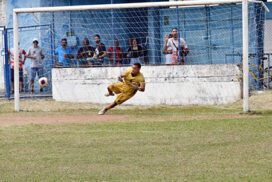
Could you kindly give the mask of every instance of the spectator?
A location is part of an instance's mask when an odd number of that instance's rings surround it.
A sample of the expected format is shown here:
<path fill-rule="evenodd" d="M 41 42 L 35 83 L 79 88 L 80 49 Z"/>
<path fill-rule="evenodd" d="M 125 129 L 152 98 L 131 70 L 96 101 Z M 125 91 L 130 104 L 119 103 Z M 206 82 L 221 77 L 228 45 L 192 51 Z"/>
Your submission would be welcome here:
<path fill-rule="evenodd" d="M 95 38 L 95 41 L 96 45 L 94 57 L 96 61 L 92 64 L 98 65 L 102 65 L 105 57 L 107 56 L 107 53 L 105 45 L 102 42 L 101 44 L 101 40 L 100 35 L 96 34 L 94 38 Z"/>
<path fill-rule="evenodd" d="M 120 46 L 119 40 L 117 39 L 115 39 L 114 42 L 114 47 L 110 47 L 108 50 L 108 54 L 110 62 L 110 64 L 114 65 L 116 62 L 116 65 L 121 65 L 122 63 L 123 56 L 122 54 L 122 50 Z"/>
<path fill-rule="evenodd" d="M 143 57 L 143 50 L 141 46 L 139 45 L 138 44 L 137 39 L 135 38 L 132 39 L 132 44 L 130 48 L 128 50 L 127 57 L 130 58 L 130 64 L 132 65 L 136 63 L 141 63 L 140 58 L 142 55 Z"/>
<path fill-rule="evenodd" d="M 56 63 L 58 63 L 55 65 L 62 67 L 69 67 L 71 62 L 70 58 L 71 59 L 75 58 L 74 57 L 72 54 L 72 52 L 71 48 L 68 47 L 67 43 L 67 39 L 65 38 L 64 37 L 61 41 L 61 46 L 57 47 L 55 51 L 55 55 L 57 55 L 57 59 L 58 58 Z"/>
<path fill-rule="evenodd" d="M 19 91 L 22 92 L 23 90 L 23 66 L 25 62 L 26 58 L 26 52 L 23 48 L 22 50 L 19 46 L 18 52 L 19 50 Z M 11 90 L 13 94 L 14 92 L 14 48 L 12 48 L 8 51 L 9 53 L 9 61 L 11 72 Z M 17 45 L 20 46 L 20 44 Z"/>
<path fill-rule="evenodd" d="M 167 47 L 167 49 L 162 52 L 165 54 L 165 64 L 172 64 L 172 47 L 170 46 L 168 46 L 167 45 L 169 38 L 172 38 L 172 35 L 170 34 L 168 35 L 167 33 L 165 36 L 164 48 L 166 45 Z"/>
<path fill-rule="evenodd" d="M 29 48 L 28 52 L 26 56 L 28 59 L 29 57 L 31 61 L 30 66 L 30 76 L 31 74 L 30 82 L 31 92 L 34 93 L 34 82 L 36 75 L 40 78 L 43 76 L 43 60 L 45 56 L 44 56 L 42 48 L 40 48 L 38 44 L 39 44 L 38 39 L 34 38 L 32 44 L 33 42 L 33 46 Z M 40 87 L 40 92 L 44 91 L 42 90 L 44 89 Z"/>
<path fill-rule="evenodd" d="M 126 50 L 126 54 L 124 54 L 123 60 L 123 64 L 128 65 L 130 64 L 130 57 L 127 56 L 128 51 L 132 45 L 132 38 L 129 38 L 128 41 L 128 48 Z"/>
<path fill-rule="evenodd" d="M 172 50 L 172 64 L 176 64 L 180 62 L 180 59 L 182 64 L 185 64 L 185 55 L 186 57 L 189 51 L 188 48 L 186 41 L 182 38 L 178 39 L 178 30 L 177 28 L 173 28 L 172 31 L 172 38 L 166 39 L 164 40 L 167 41 L 167 44 L 164 45 L 164 50 L 163 50 L 165 53 L 170 46 Z M 179 52 L 179 46 L 181 50 Z M 179 44 L 180 42 L 180 46 Z"/>
<path fill-rule="evenodd" d="M 82 65 L 86 66 L 91 65 L 91 61 L 94 56 L 95 50 L 95 48 L 89 45 L 89 41 L 88 38 L 84 38 L 82 42 L 83 46 L 79 49 L 77 55 L 77 59 L 80 59 L 82 64 Z"/>

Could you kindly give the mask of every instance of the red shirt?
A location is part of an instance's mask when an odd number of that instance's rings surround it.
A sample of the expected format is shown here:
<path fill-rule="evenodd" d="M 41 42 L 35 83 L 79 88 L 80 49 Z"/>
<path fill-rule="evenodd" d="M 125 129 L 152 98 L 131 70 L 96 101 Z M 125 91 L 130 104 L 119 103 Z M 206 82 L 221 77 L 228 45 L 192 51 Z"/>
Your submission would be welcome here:
<path fill-rule="evenodd" d="M 114 59 L 114 55 L 116 59 L 116 61 L 122 61 L 122 49 L 119 47 L 115 47 L 115 52 L 114 53 L 114 48 L 113 47 L 109 47 L 111 48 L 108 48 L 108 52 L 110 60 L 113 61 Z"/>
<path fill-rule="evenodd" d="M 19 68 L 22 69 L 23 69 L 24 61 L 24 59 L 27 53 L 26 52 L 24 49 L 19 48 Z M 14 69 L 14 48 L 12 48 L 8 51 L 10 58 L 10 65 L 11 69 Z"/>

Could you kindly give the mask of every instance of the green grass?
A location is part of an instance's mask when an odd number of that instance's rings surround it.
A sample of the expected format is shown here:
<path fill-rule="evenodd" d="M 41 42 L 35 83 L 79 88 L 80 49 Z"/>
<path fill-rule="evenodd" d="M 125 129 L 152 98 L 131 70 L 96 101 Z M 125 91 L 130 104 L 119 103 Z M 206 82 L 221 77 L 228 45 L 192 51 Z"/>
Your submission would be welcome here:
<path fill-rule="evenodd" d="M 250 115 L 239 114 L 240 109 L 234 108 L 206 107 L 171 107 L 141 108 L 129 107 L 125 109 L 115 110 L 112 114 L 125 114 L 129 116 L 128 121 L 117 122 L 70 124 L 40 125 L 36 124 L 0 126 L 0 181 L 210 181 L 272 181 L 272 113 L 270 109 L 264 112 L 258 111 Z M 42 114 L 50 115 L 59 114 L 72 114 L 70 109 L 62 111 L 52 111 L 46 112 L 36 111 L 33 115 Z M 89 115 L 88 108 L 76 112 Z M 7 102 L 6 112 L 13 114 Z M 32 114 L 31 110 L 27 113 L 20 113 L 21 116 Z M 91 109 L 92 114 L 98 109 Z"/>

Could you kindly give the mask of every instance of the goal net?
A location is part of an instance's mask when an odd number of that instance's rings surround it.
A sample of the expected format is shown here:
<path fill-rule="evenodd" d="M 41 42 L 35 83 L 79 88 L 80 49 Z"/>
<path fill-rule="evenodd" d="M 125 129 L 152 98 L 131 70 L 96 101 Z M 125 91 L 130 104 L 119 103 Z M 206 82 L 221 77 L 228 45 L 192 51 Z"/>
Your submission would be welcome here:
<path fill-rule="evenodd" d="M 13 29 L 8 33 L 9 49 L 14 48 L 15 60 L 14 70 L 15 74 L 14 78 L 15 110 L 20 111 L 19 60 L 20 48 L 27 51 L 33 44 L 33 38 L 37 39 L 44 55 L 43 64 L 43 76 L 48 78 L 49 86 L 45 88 L 45 92 L 51 93 L 51 71 L 53 67 L 73 67 L 118 66 L 129 65 L 135 61 L 147 65 L 174 64 L 178 65 L 233 64 L 239 64 L 243 73 L 243 83 L 244 111 L 248 111 L 248 88 L 256 89 L 264 84 L 263 73 L 258 69 L 264 64 L 260 61 L 263 56 L 263 39 L 264 23 L 266 7 L 262 3 L 248 0 L 214 0 L 202 1 L 195 1 L 117 4 L 81 6 L 49 7 L 14 9 Z M 27 58 L 24 67 L 25 91 L 30 93 L 31 89 L 28 85 L 31 78 L 31 59 Z M 67 53 L 62 51 L 62 45 L 66 42 Z M 35 89 L 39 87 L 35 77 Z M 254 77 L 250 76 L 250 72 L 254 73 Z"/>

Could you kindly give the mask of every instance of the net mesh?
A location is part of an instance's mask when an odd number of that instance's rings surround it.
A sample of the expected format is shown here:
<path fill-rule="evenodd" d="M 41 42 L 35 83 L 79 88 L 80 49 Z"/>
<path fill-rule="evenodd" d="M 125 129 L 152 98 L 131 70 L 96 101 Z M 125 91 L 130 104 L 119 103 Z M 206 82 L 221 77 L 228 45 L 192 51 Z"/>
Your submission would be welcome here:
<path fill-rule="evenodd" d="M 184 64 L 188 65 L 203 64 L 242 64 L 242 4 L 224 4 L 224 5 L 190 7 L 135 8 L 131 9 L 96 10 L 86 11 L 72 11 L 43 13 L 19 14 L 20 30 L 19 34 L 20 40 L 20 47 L 26 50 L 32 45 L 32 38 L 38 38 L 45 55 L 44 64 L 44 75 L 49 78 L 49 84 L 51 81 L 51 68 L 55 66 L 58 61 L 59 57 L 56 53 L 56 49 L 60 46 L 62 38 L 66 38 L 68 42 L 68 46 L 73 56 L 69 59 L 69 64 L 64 66 L 71 67 L 106 66 L 111 65 L 129 65 L 135 60 L 147 65 L 170 64 Z M 263 88 L 264 80 L 269 81 L 267 78 L 267 69 L 263 53 L 263 31 L 264 27 L 265 11 L 262 5 L 250 3 L 249 8 L 249 28 L 250 78 L 250 85 L 251 89 L 256 89 Z M 94 55 L 96 50 L 95 35 L 99 34 L 101 41 L 105 46 L 106 55 L 97 65 L 93 56 L 78 57 L 78 52 L 82 44 L 84 37 L 89 39 L 90 46 L 94 47 Z M 172 44 L 170 39 L 166 41 L 166 36 L 171 36 L 173 27 L 176 27 L 177 33 L 177 49 L 184 51 L 185 43 L 189 52 L 174 51 L 169 48 L 170 52 L 164 53 L 165 46 L 172 47 L 168 45 Z M 25 77 L 29 80 L 30 64 L 28 59 L 25 65 Z M 133 41 L 138 45 L 137 54 L 131 53 L 133 47 Z M 12 29 L 9 32 L 9 47 L 12 48 Z M 49 86 L 46 91 L 51 92 L 51 87 Z"/>
<path fill-rule="evenodd" d="M 90 39 L 92 45 L 94 46 L 93 37 L 96 33 L 101 36 L 101 41 L 105 44 L 107 48 L 113 46 L 114 39 L 118 39 L 123 52 L 129 47 L 129 39 L 134 38 L 138 38 L 138 44 L 144 47 L 149 52 L 156 52 L 156 54 L 147 56 L 151 59 L 147 62 L 151 64 L 160 63 L 164 63 L 162 52 L 164 41 L 164 36 L 170 34 L 173 27 L 177 27 L 180 37 L 185 39 L 191 52 L 188 56 L 188 64 L 234 63 L 235 59 L 231 58 L 225 59 L 226 54 L 231 53 L 241 53 L 242 43 L 242 18 L 241 5 L 219 5 L 221 6 L 181 8 L 146 8 L 87 11 L 72 11 L 48 13 L 35 13 L 26 16 L 32 16 L 32 21 L 24 22 L 24 14 L 20 15 L 20 27 L 34 26 L 40 26 L 50 24 L 47 30 L 42 29 L 22 32 L 19 37 L 24 40 L 22 46 L 28 47 L 35 35 L 31 34 L 35 32 L 39 39 L 40 38 L 43 48 L 51 53 L 52 46 L 51 37 L 53 38 L 53 48 L 58 46 L 61 38 L 75 36 L 79 42 L 74 46 L 75 42 L 70 42 L 75 50 L 81 46 L 81 40 L 86 37 Z M 263 36 L 259 32 L 261 27 L 259 26 L 262 22 L 264 18 L 257 18 L 263 14 L 262 7 L 252 4 L 249 7 L 250 52 L 253 52 L 258 46 L 256 40 L 259 36 Z"/>

